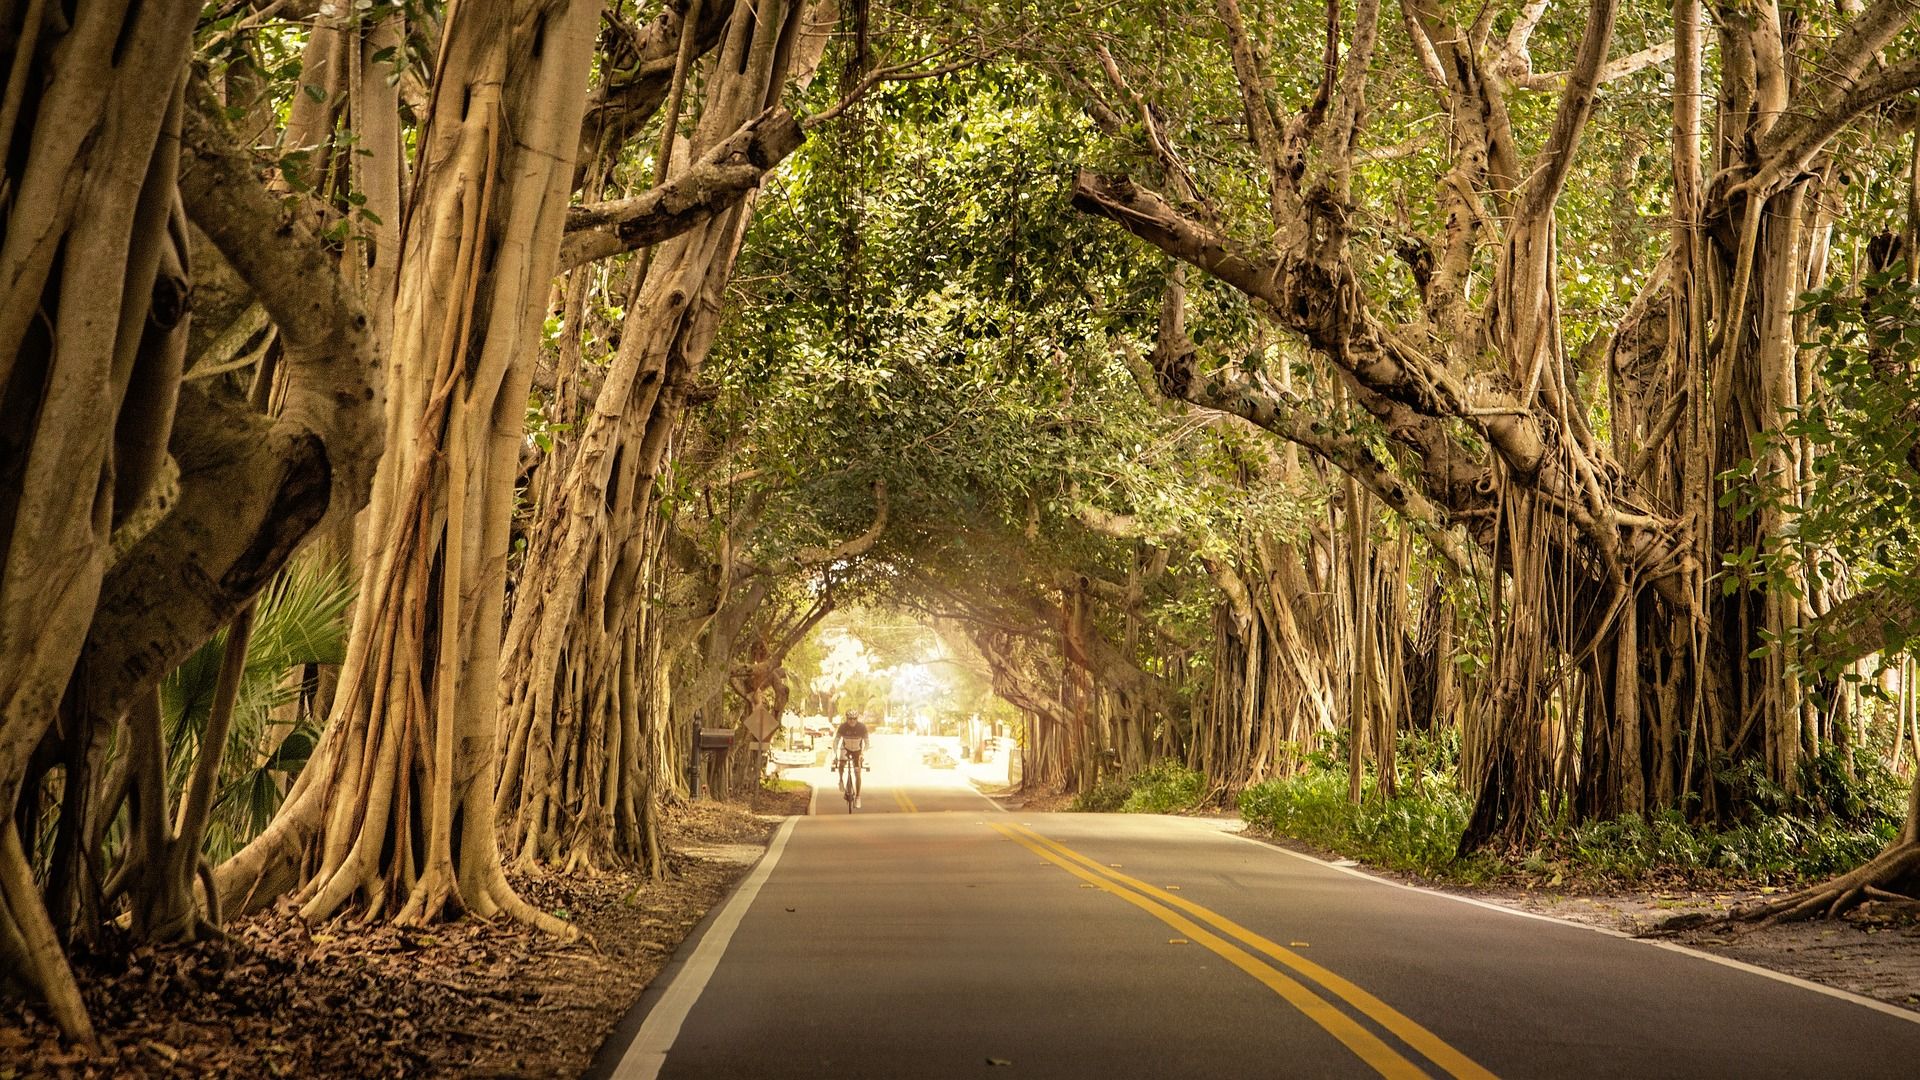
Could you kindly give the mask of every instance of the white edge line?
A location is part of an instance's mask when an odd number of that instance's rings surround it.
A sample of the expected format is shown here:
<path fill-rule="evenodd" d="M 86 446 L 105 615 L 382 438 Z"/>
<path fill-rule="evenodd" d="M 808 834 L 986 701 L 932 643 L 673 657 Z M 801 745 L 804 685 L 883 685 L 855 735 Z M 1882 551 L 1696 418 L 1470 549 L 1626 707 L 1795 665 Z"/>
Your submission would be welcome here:
<path fill-rule="evenodd" d="M 612 1073 L 613 1080 L 655 1080 L 690 1011 L 703 992 L 745 914 L 778 861 L 798 818 L 790 817 L 783 822 L 762 858 L 730 897 L 689 958 L 651 1010 Z"/>
<path fill-rule="evenodd" d="M 1854 1004 L 1919 1025 L 1920 1013 L 1881 1000 L 1750 963 L 1672 942 L 1642 938 L 1614 929 L 1503 905 L 1472 897 L 1406 883 L 1335 863 L 1234 831 L 1208 826 L 1218 834 L 1375 883 L 1475 906 L 1513 916 L 1563 925 L 1674 952 L 1749 973 Z"/>
<path fill-rule="evenodd" d="M 1006 806 L 999 801 L 989 796 L 981 790 L 968 778 L 965 789 L 970 791 L 985 801 L 995 810 L 1002 813 L 1008 813 Z"/>

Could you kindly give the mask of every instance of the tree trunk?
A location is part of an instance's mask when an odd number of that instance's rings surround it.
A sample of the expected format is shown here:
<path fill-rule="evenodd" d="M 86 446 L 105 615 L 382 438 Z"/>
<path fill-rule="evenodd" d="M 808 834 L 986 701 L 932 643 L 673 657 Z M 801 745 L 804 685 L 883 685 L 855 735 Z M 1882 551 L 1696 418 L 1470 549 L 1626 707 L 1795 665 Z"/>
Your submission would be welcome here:
<path fill-rule="evenodd" d="M 508 845 L 521 859 L 592 865 L 620 853 L 607 848 L 611 823 L 599 818 L 587 793 L 607 788 L 606 770 L 626 767 L 594 749 L 596 732 L 607 729 L 606 694 L 590 693 L 565 710 L 566 687 L 576 681 L 596 682 L 606 633 L 632 619 L 631 609 L 608 610 L 605 583 L 590 580 L 590 566 L 633 565 L 649 556 L 628 546 L 646 539 L 665 448 L 718 327 L 720 303 L 751 212 L 752 185 L 734 188 L 723 209 L 650 251 L 622 327 L 619 345 L 544 520 L 550 524 L 535 534 L 507 636 L 501 739 L 509 753 L 494 798 L 508 825 Z M 827 40 L 821 4 L 779 4 L 767 10 L 739 0 L 706 85 L 706 103 L 690 148 L 662 181 L 671 184 L 706 164 L 711 151 L 738 140 L 741 131 L 772 130 L 778 156 L 799 145 L 799 126 L 782 112 L 766 122 L 791 73 L 810 78 Z M 611 486 L 616 468 L 623 473 L 618 488 Z"/>
<path fill-rule="evenodd" d="M 382 462 L 366 527 L 374 540 L 363 566 L 349 653 L 326 736 L 273 824 L 216 874 L 223 899 L 232 910 L 249 910 L 293 889 L 307 918 L 325 918 L 352 902 L 372 916 L 420 923 L 466 911 L 485 917 L 501 911 L 565 935 L 572 928 L 522 902 L 504 879 L 494 829 L 491 783 L 496 769 L 494 705 L 513 491 L 537 335 L 556 262 L 600 9 L 598 0 L 477 0 L 454 9 L 444 31 L 432 104 L 418 158 L 398 280 L 391 422 L 397 444 Z"/>

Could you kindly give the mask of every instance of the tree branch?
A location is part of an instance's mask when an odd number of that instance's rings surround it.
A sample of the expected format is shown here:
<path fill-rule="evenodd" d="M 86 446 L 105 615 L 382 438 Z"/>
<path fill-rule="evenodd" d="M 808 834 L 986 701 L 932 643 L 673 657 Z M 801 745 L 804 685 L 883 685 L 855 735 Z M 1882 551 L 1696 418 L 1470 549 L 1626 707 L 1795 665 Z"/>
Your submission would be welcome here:
<path fill-rule="evenodd" d="M 1911 57 L 1881 69 L 1848 89 L 1816 113 L 1794 113 L 1776 125 L 1763 144 L 1761 162 L 1752 176 L 1740 185 L 1749 197 L 1765 197 L 1806 169 L 1827 143 L 1857 117 L 1901 94 L 1920 87 L 1920 57 Z"/>
<path fill-rule="evenodd" d="M 333 479 L 333 496 L 341 512 L 352 513 L 365 505 L 384 440 L 382 357 L 374 355 L 366 313 L 322 243 L 293 211 L 269 194 L 257 180 L 255 162 L 228 139 L 221 122 L 208 113 L 203 94 L 194 94 L 196 107 L 186 109 L 180 190 L 187 212 L 253 292 L 280 332 L 285 396 L 277 424 L 312 434 L 324 444 Z"/>
<path fill-rule="evenodd" d="M 1596 85 L 1607 85 L 1671 60 L 1675 54 L 1675 43 L 1670 41 L 1633 52 L 1609 61 L 1599 70 Z M 1549 90 L 1558 86 L 1570 75 L 1566 70 L 1546 73 L 1529 73 L 1510 78 L 1511 84 L 1529 90 Z"/>
<path fill-rule="evenodd" d="M 1884 587 L 1846 597 L 1811 623 L 1811 646 L 1802 653 L 1803 660 L 1820 671 L 1833 672 L 1870 655 L 1902 647 L 1912 639 L 1914 627 L 1920 626 L 1920 597 L 1906 587 Z M 1920 575 L 1920 567 L 1915 567 L 1905 578 L 1909 581 Z"/>
<path fill-rule="evenodd" d="M 986 61 L 987 57 L 973 57 L 928 68 L 919 67 L 928 57 L 875 70 L 869 74 L 831 106 L 806 118 L 801 125 L 804 130 L 810 131 L 838 117 L 860 100 L 875 87 L 883 83 L 915 81 L 940 77 L 978 66 Z"/>
<path fill-rule="evenodd" d="M 1156 195 L 1122 178 L 1109 178 L 1082 171 L 1076 180 L 1072 203 L 1081 210 L 1111 218 L 1142 239 L 1265 304 L 1273 317 L 1350 375 L 1368 398 L 1362 404 L 1388 424 L 1390 431 L 1425 454 L 1455 453 L 1450 438 L 1424 419 L 1461 419 L 1483 434 L 1522 480 L 1536 476 L 1546 448 L 1536 420 L 1506 395 L 1473 396 L 1445 367 L 1418 355 L 1370 317 L 1358 286 L 1344 266 L 1330 268 L 1275 256 L 1254 255 L 1230 239 L 1178 213 Z"/>
<path fill-rule="evenodd" d="M 1297 397 L 1276 386 L 1259 373 L 1237 377 L 1218 371 L 1187 381 L 1185 398 L 1199 406 L 1239 416 L 1267 431 L 1307 449 L 1354 478 L 1415 527 L 1458 573 L 1469 577 L 1474 571 L 1474 559 L 1449 529 L 1449 511 L 1434 504 L 1418 487 L 1399 476 L 1363 439 L 1334 432 L 1320 418 L 1311 414 Z"/>
<path fill-rule="evenodd" d="M 629 198 L 569 208 L 560 254 L 561 272 L 601 258 L 655 244 L 691 229 L 731 207 L 760 184 L 767 173 L 799 147 L 806 137 L 792 115 L 777 107 L 755 117 L 684 170 L 675 173 L 666 182 Z"/>
<path fill-rule="evenodd" d="M 795 562 L 802 566 L 830 566 L 834 563 L 863 554 L 870 550 L 884 532 L 889 519 L 889 503 L 886 484 L 882 478 L 873 482 L 873 495 L 875 503 L 875 513 L 870 526 L 859 535 L 831 548 L 808 547 L 795 554 Z"/>
<path fill-rule="evenodd" d="M 1592 111 L 1595 89 L 1611 43 L 1618 0 L 1591 0 L 1576 60 L 1561 96 L 1549 140 L 1539 156 L 1535 170 L 1528 182 L 1521 218 L 1526 219 L 1549 213 L 1556 202 L 1570 170 L 1572 160 Z"/>

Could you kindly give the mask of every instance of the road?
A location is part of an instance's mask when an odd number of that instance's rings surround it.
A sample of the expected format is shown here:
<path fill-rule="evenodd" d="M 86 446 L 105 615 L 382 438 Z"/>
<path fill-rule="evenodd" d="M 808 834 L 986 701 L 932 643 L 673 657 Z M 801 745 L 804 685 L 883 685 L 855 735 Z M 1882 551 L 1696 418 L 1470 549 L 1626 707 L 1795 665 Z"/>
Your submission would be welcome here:
<path fill-rule="evenodd" d="M 765 858 L 685 945 L 603 1050 L 592 1076 L 735 1079 L 761 1078 L 1081 1077 L 1098 1079 L 1197 1077 L 1912 1077 L 1920 1074 L 1920 1017 L 1690 953 L 1380 881 L 1230 834 L 1216 822 L 1151 816 L 1006 813 L 950 772 L 875 765 L 860 811 L 849 815 L 824 774 L 813 816 L 786 823 Z"/>

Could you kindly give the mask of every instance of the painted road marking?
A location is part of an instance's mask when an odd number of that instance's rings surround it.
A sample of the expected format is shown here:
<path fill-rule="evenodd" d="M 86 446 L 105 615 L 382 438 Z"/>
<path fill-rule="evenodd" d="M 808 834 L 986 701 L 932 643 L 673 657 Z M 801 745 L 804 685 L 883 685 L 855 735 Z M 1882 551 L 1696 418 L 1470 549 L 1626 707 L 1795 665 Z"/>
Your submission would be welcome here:
<path fill-rule="evenodd" d="M 780 826 L 766 852 L 723 907 L 687 961 L 646 1016 L 640 1028 L 612 1072 L 613 1080 L 655 1080 L 689 1013 L 705 989 L 744 916 L 777 863 L 798 819 L 790 817 Z"/>
<path fill-rule="evenodd" d="M 904 813 L 918 813 L 917 806 L 902 788 L 895 787 L 893 792 L 896 802 Z"/>
<path fill-rule="evenodd" d="M 1199 919 L 1282 964 L 1340 998 L 1459 1080 L 1493 1080 L 1495 1075 L 1421 1025 L 1358 986 L 1322 966 L 1213 911 L 1150 884 L 1109 868 L 1031 829 L 1017 826 L 1013 827 L 1060 854 L 1104 876 L 1128 886 Z M 1305 942 L 1293 942 L 1296 947 L 1307 947 Z"/>
<path fill-rule="evenodd" d="M 1082 866 L 1029 837 L 1028 831 L 995 824 L 991 828 L 1055 865 L 1158 918 L 1191 941 L 1199 943 L 1260 982 L 1336 1038 L 1382 1076 L 1402 1080 L 1427 1077 L 1427 1073 L 1346 1014 L 1307 987 L 1249 953 L 1162 904 L 1130 890 L 1110 878 Z"/>

